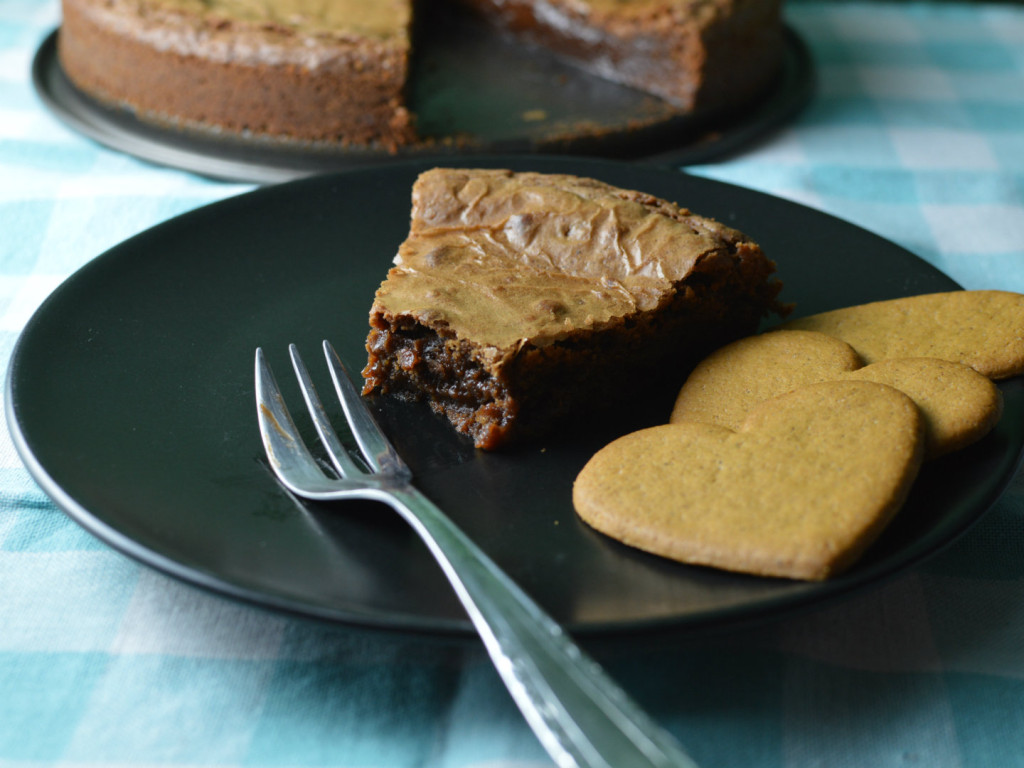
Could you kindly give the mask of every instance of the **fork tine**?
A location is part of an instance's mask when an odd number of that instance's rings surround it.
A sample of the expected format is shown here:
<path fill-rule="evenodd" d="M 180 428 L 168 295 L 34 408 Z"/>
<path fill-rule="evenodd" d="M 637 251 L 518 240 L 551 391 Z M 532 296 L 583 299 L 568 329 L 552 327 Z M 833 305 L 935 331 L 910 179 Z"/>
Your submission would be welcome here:
<path fill-rule="evenodd" d="M 296 345 L 290 344 L 289 352 L 302 394 L 319 437 L 335 468 L 342 477 L 348 477 L 365 473 L 351 458 L 338 437 L 331 424 L 306 367 L 300 356 Z"/>
<path fill-rule="evenodd" d="M 327 479 L 302 440 L 282 397 L 271 369 L 261 348 L 257 348 L 255 359 L 255 384 L 259 430 L 273 471 L 286 486 L 294 491 L 304 487 L 321 487 Z"/>
<path fill-rule="evenodd" d="M 371 415 L 348 375 L 345 365 L 329 341 L 323 340 L 323 349 L 337 393 L 342 405 L 347 421 L 363 455 L 376 472 L 408 478 L 412 473 Z"/>

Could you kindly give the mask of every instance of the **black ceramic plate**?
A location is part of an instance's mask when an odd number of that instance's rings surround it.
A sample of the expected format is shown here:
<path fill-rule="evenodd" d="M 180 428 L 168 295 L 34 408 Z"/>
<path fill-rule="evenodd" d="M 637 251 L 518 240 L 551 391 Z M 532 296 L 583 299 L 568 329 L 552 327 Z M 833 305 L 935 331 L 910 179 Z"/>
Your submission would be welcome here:
<path fill-rule="evenodd" d="M 544 52 L 521 47 L 468 18 L 432 13 L 427 20 L 434 28 L 420 38 L 410 98 L 421 134 L 432 141 L 391 154 L 385 151 L 291 143 L 256 138 L 242 139 L 195 131 L 181 132 L 137 120 L 131 111 L 106 107 L 77 90 L 64 75 L 56 53 L 56 31 L 41 44 L 33 65 L 33 82 L 43 102 L 70 127 L 102 144 L 149 161 L 218 178 L 258 182 L 277 182 L 323 172 L 444 153 L 459 155 L 501 152 L 581 154 L 626 158 L 657 156 L 657 162 L 677 166 L 712 161 L 737 150 L 789 121 L 810 99 L 814 83 L 813 63 L 804 43 L 788 28 L 781 75 L 766 93 L 730 112 L 681 114 L 662 100 L 581 72 Z"/>
<path fill-rule="evenodd" d="M 361 368 L 370 300 L 407 228 L 411 182 L 427 164 L 416 162 L 318 177 L 265 188 L 191 212 L 134 237 L 88 263 L 51 295 L 24 329 L 8 373 L 8 420 L 19 451 L 39 484 L 76 521 L 113 547 L 155 568 L 220 593 L 314 617 L 405 629 L 469 630 L 468 622 L 426 549 L 394 514 L 373 504 L 299 505 L 279 487 L 266 468 L 254 414 L 253 361 L 256 346 L 266 349 L 290 403 L 301 407 L 287 364 L 287 343 L 299 344 L 325 392 L 330 389 L 319 355 L 320 340 L 330 338 L 353 370 Z M 816 602 L 898 572 L 944 546 L 982 514 L 1012 476 L 1021 452 L 1024 396 L 1019 380 L 1005 383 L 1006 413 L 998 429 L 979 444 L 925 470 L 899 519 L 849 574 L 823 585 L 754 578 L 681 565 L 628 549 L 580 524 L 570 505 L 570 484 L 587 457 L 612 436 L 608 431 L 561 435 L 542 446 L 501 454 L 480 454 L 424 408 L 391 402 L 377 404 L 384 425 L 417 474 L 420 487 L 559 621 L 582 633 L 716 625 Z M 600 160 L 516 156 L 476 159 L 482 165 L 584 174 L 672 199 L 747 231 L 777 260 L 787 297 L 806 314 L 859 302 L 957 288 L 952 281 L 900 247 L 839 220 L 763 194 L 662 169 Z M 619 429 L 649 423 L 638 414 Z"/>

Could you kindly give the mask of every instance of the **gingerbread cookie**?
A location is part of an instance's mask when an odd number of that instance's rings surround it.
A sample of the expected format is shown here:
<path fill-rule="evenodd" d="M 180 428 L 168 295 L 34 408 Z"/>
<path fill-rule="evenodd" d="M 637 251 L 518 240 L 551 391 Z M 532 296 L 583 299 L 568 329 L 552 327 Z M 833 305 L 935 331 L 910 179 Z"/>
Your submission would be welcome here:
<path fill-rule="evenodd" d="M 839 573 L 856 561 L 903 503 L 923 458 L 922 421 L 916 405 L 905 394 L 885 385 L 861 380 L 809 385 L 755 407 L 738 431 L 697 421 L 668 424 L 628 434 L 603 448 L 586 464 L 574 483 L 573 500 L 579 516 L 594 528 L 633 547 L 683 562 L 760 575 L 819 581 Z"/>
<path fill-rule="evenodd" d="M 755 404 L 808 384 L 823 381 L 862 367 L 863 363 L 851 346 L 833 336 L 809 331 L 780 331 L 746 337 L 720 348 L 701 361 L 689 375 L 676 400 L 670 421 L 704 421 L 735 429 L 746 417 Z"/>
<path fill-rule="evenodd" d="M 1002 379 L 1024 373 L 1024 295 L 1005 291 L 984 290 L 936 293 L 878 302 L 840 309 L 790 321 L 782 325 L 782 329 L 819 331 L 847 341 L 868 364 L 885 359 L 912 357 L 935 357 L 968 365 L 989 378 Z"/>
<path fill-rule="evenodd" d="M 811 331 L 782 330 L 745 338 L 721 348 L 702 361 L 692 372 L 677 397 L 670 421 L 703 421 L 737 429 L 756 404 L 808 384 L 831 380 L 866 380 L 891 385 L 911 397 L 922 411 L 926 427 L 926 456 L 929 460 L 966 446 L 980 439 L 994 427 L 1002 413 L 1002 395 L 992 381 L 965 365 L 935 358 L 890 359 L 864 366 L 851 346 L 834 337 Z"/>

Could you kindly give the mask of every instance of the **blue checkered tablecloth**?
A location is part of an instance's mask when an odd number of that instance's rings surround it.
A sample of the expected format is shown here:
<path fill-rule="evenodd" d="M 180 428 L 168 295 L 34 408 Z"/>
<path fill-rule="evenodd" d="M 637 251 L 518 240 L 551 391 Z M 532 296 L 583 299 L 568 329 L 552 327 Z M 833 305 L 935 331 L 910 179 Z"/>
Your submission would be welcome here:
<path fill-rule="evenodd" d="M 241 605 L 177 583 L 112 551 L 70 522 L 35 485 L 4 433 L 0 438 L 0 768 L 47 766 L 323 766 L 333 768 L 523 768 L 550 765 L 477 645 L 318 624 Z M 1024 481 L 1022 475 L 985 518 L 952 548 L 899 578 L 840 603 L 740 632 L 685 638 L 669 644 L 610 645 L 600 658 L 631 693 L 677 736 L 702 766 L 757 768 L 925 766 L 936 768 L 1024 766 Z M 814 102 L 790 125 L 733 158 L 690 171 L 766 191 L 846 218 L 910 249 L 967 287 L 1024 290 L 1024 6 L 1012 4 L 789 0 L 787 18 L 812 49 L 820 77 Z M 5 368 L 18 333 L 47 293 L 81 265 L 126 237 L 177 214 L 249 189 L 147 164 L 102 148 L 66 129 L 41 104 L 30 85 L 30 60 L 41 41 L 60 21 L 54 0 L 0 0 L 0 362 Z"/>

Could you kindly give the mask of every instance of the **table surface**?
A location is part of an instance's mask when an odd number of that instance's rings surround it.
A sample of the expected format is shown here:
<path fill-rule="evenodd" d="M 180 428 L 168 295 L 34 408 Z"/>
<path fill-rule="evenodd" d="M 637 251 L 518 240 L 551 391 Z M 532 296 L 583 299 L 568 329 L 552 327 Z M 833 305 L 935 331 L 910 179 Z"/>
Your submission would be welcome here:
<path fill-rule="evenodd" d="M 506 768 L 551 765 L 475 642 L 392 634 L 318 623 L 241 605 L 170 580 L 109 549 L 71 522 L 33 482 L 5 433 L 0 438 L 0 768 L 45 765 L 284 766 Z M 1024 766 L 1024 474 L 1018 476 L 1002 498 L 972 530 L 939 556 L 893 580 L 837 603 L 738 631 L 587 645 L 626 689 L 678 738 L 701 766 Z M 790 0 L 785 13 L 815 55 L 819 81 L 815 98 L 793 123 L 734 157 L 687 171 L 769 192 L 839 216 L 905 246 L 967 287 L 1024 291 L 1024 5 Z M 121 240 L 180 213 L 251 189 L 145 164 L 77 137 L 49 114 L 32 90 L 29 73 L 34 50 L 59 21 L 59 6 L 51 0 L 1 0 L 0 5 L 0 361 L 5 367 L 22 327 L 47 294 L 79 267 Z"/>

